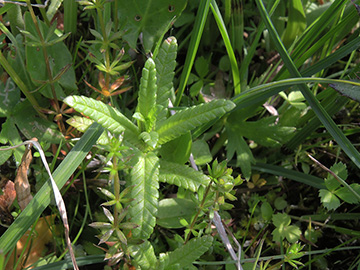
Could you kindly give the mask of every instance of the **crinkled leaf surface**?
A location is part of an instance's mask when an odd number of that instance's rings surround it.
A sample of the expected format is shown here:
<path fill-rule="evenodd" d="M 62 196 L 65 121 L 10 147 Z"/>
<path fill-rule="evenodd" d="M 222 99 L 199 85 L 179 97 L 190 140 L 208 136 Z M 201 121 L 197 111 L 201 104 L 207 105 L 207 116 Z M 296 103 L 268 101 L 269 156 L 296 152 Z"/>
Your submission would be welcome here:
<path fill-rule="evenodd" d="M 191 190 L 191 191 L 196 192 L 201 185 L 207 186 L 210 181 L 209 177 L 202 173 L 197 171 L 190 167 L 176 163 L 167 161 L 160 159 L 160 170 L 159 179 L 161 182 L 165 182 L 170 184 L 174 184 L 180 187 Z"/>
<path fill-rule="evenodd" d="M 124 37 L 132 48 L 136 48 L 136 43 L 140 33 L 142 33 L 142 39 L 145 50 L 148 52 L 152 49 L 153 45 L 167 29 L 170 23 L 174 18 L 179 16 L 185 7 L 187 2 L 186 0 L 178 0 L 174 1 L 160 0 L 155 1 L 153 0 L 120 0 L 119 2 L 120 10 L 119 8 L 120 17 L 125 19 L 125 30 L 127 31 Z"/>
<path fill-rule="evenodd" d="M 144 270 L 151 269 L 155 269 L 156 263 L 157 263 L 157 259 L 155 255 L 153 247 L 149 241 L 145 241 L 145 242 L 139 245 L 130 245 L 129 248 L 131 254 L 139 265 Z"/>
<path fill-rule="evenodd" d="M 164 41 L 155 60 L 157 76 L 157 83 L 158 87 L 157 96 L 157 104 L 161 105 L 165 108 L 169 107 L 168 106 L 168 102 L 169 98 L 173 98 L 174 93 L 173 92 L 173 86 L 174 72 L 176 64 L 177 48 L 177 42 L 175 37 L 170 37 Z"/>
<path fill-rule="evenodd" d="M 111 132 L 115 134 L 119 134 L 124 131 L 124 139 L 133 144 L 137 146 L 142 143 L 137 139 L 140 133 L 137 127 L 126 117 L 116 109 L 100 101 L 89 98 L 82 96 L 69 96 L 63 100 L 64 102 L 71 107 L 89 117 L 100 124 Z"/>
<path fill-rule="evenodd" d="M 232 101 L 228 100 L 215 100 L 210 102 L 191 107 L 178 112 L 170 117 L 164 121 L 158 126 L 156 130 L 159 135 L 159 145 L 169 141 L 174 139 L 212 120 L 219 118 L 229 111 L 233 109 L 235 105 Z"/>
<path fill-rule="evenodd" d="M 130 174 L 131 180 L 129 184 L 134 186 L 130 193 L 130 197 L 135 199 L 130 203 L 129 214 L 132 222 L 140 226 L 132 231 L 134 238 L 148 239 L 150 236 L 156 223 L 156 216 L 158 208 L 158 200 L 159 194 L 158 190 L 159 186 L 159 159 L 152 151 L 146 154 L 140 152 L 132 159 L 136 159 L 136 163 L 132 169 Z"/>
<path fill-rule="evenodd" d="M 169 258 L 165 266 L 164 270 L 173 270 L 175 265 L 178 265 L 179 269 L 183 269 L 189 266 L 197 259 L 207 251 L 212 244 L 213 240 L 212 236 L 204 236 L 200 238 L 195 238 L 191 239 L 188 243 L 181 247 L 173 251 L 168 253 Z"/>
<path fill-rule="evenodd" d="M 140 81 L 140 85 L 138 103 L 138 107 L 137 109 L 145 119 L 145 123 L 147 127 L 146 131 L 151 131 L 147 128 L 151 128 L 150 122 L 151 124 L 156 119 L 148 119 L 155 116 L 151 111 L 155 110 L 157 89 L 156 82 L 156 74 L 155 63 L 151 57 L 146 62 L 144 67 L 142 71 L 142 76 Z"/>

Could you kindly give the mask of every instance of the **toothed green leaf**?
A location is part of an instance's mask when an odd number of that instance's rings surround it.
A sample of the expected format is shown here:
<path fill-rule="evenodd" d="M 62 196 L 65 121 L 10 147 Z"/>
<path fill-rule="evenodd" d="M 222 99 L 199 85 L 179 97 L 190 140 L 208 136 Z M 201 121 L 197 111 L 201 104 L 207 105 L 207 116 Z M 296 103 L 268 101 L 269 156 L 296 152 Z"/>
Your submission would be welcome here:
<path fill-rule="evenodd" d="M 145 119 L 146 131 L 150 131 L 151 127 L 151 123 L 155 120 L 150 118 L 157 117 L 151 112 L 155 110 L 156 102 L 156 94 L 157 90 L 156 81 L 157 80 L 156 76 L 156 72 L 155 63 L 150 57 L 146 62 L 144 67 L 142 71 L 142 77 L 140 83 L 139 95 L 138 102 L 138 110 Z"/>
<path fill-rule="evenodd" d="M 189 241 L 188 243 L 172 252 L 167 255 L 169 256 L 165 266 L 164 270 L 170 270 L 174 269 L 174 266 L 178 266 L 180 270 L 190 266 L 196 260 L 208 250 L 212 244 L 213 240 L 212 236 L 204 236 L 200 238 L 195 238 Z"/>
<path fill-rule="evenodd" d="M 162 144 L 178 137 L 185 133 L 194 129 L 212 120 L 219 118 L 227 112 L 233 109 L 235 105 L 232 101 L 228 100 L 215 100 L 208 103 L 205 103 L 182 110 L 171 116 L 160 124 L 157 128 L 156 132 L 157 131 L 159 135 L 159 144 Z"/>
<path fill-rule="evenodd" d="M 69 96 L 63 100 L 66 104 L 72 107 L 77 111 L 82 113 L 100 124 L 105 128 L 111 132 L 115 134 L 119 134 L 125 130 L 124 139 L 137 146 L 142 144 L 138 139 L 140 133 L 138 129 L 130 120 L 117 110 L 110 106 L 99 101 L 89 98 L 82 96 Z"/>
<path fill-rule="evenodd" d="M 190 167 L 176 163 L 162 160 L 160 160 L 160 170 L 159 179 L 161 182 L 165 182 L 170 184 L 174 184 L 180 187 L 191 190 L 191 191 L 196 192 L 201 185 L 205 186 L 209 184 L 210 180 L 207 176 L 200 172 L 195 170 Z"/>
<path fill-rule="evenodd" d="M 131 218 L 131 222 L 139 225 L 139 227 L 133 230 L 133 238 L 148 239 L 150 236 L 156 223 L 156 217 L 158 206 L 158 199 L 159 195 L 158 191 L 159 185 L 158 181 L 159 179 L 159 164 L 158 157 L 152 152 L 146 153 L 148 154 L 139 153 L 133 158 L 137 161 L 136 163 L 131 171 L 131 181 L 130 185 L 134 185 L 134 188 L 131 190 L 130 197 L 135 199 L 130 203 L 129 214 Z"/>

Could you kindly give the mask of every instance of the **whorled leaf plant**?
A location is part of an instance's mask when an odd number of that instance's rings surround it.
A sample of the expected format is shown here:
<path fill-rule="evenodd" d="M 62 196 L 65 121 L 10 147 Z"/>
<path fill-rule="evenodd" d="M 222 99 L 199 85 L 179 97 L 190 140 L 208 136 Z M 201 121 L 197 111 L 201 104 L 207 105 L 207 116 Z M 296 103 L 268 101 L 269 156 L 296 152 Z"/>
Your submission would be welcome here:
<path fill-rule="evenodd" d="M 174 77 L 174 73 L 177 43 L 175 38 L 169 37 L 162 45 L 156 59 L 149 58 L 146 62 L 142 72 L 139 91 L 138 104 L 133 117 L 136 123 L 111 106 L 100 101 L 82 96 L 70 96 L 63 100 L 68 105 L 100 124 L 116 137 L 121 135 L 123 142 L 127 147 L 126 154 L 131 168 L 125 177 L 128 186 L 134 186 L 128 194 L 131 200 L 127 218 L 139 226 L 131 230 L 132 238 L 139 239 L 144 243 L 136 247 L 128 246 L 133 257 L 145 269 L 152 268 L 157 265 L 161 265 L 165 269 L 170 262 L 164 263 L 164 258 L 157 260 L 152 247 L 148 241 L 155 227 L 158 208 L 159 190 L 159 181 L 175 185 L 194 192 L 198 190 L 200 186 L 204 187 L 210 183 L 209 177 L 185 165 L 166 160 L 164 151 L 159 151 L 162 145 L 189 133 L 197 127 L 218 119 L 236 106 L 231 100 L 216 100 L 180 110 L 174 115 L 170 115 L 167 106 L 169 102 L 174 96 L 172 81 Z M 194 246 L 188 244 L 183 246 L 176 264 L 181 263 L 181 257 L 185 258 L 186 254 L 196 254 L 192 260 L 196 259 L 204 253 L 212 242 L 212 237 L 202 237 L 197 241 L 206 242 L 206 248 L 201 248 L 195 252 Z M 145 263 L 143 257 L 150 258 Z"/>

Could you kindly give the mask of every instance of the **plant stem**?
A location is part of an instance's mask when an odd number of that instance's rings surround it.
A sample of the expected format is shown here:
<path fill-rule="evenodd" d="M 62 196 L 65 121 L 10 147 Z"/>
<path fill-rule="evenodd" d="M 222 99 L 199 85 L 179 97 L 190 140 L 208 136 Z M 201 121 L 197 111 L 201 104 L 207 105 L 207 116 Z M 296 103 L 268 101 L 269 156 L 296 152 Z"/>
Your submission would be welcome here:
<path fill-rule="evenodd" d="M 189 228 L 191 233 L 191 231 L 194 227 L 198 217 L 203 209 L 207 196 L 209 193 L 211 186 L 213 182 L 213 180 L 211 180 L 205 191 L 204 196 L 202 200 L 199 208 L 191 223 Z M 189 241 L 190 235 L 190 233 L 189 233 L 186 238 L 186 239 L 184 243 L 185 244 Z"/>

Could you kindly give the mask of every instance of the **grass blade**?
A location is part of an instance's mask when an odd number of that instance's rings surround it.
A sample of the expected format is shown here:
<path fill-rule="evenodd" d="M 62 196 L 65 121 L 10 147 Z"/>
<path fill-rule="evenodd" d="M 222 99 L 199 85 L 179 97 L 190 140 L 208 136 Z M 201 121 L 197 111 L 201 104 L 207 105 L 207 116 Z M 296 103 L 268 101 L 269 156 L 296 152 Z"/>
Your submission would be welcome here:
<path fill-rule="evenodd" d="M 345 136 L 337 126 L 332 119 L 326 112 L 319 102 L 313 94 L 305 84 L 300 84 L 299 88 L 305 98 L 318 117 L 325 127 L 343 150 L 356 165 L 360 168 L 360 155 L 359 153 L 352 144 Z M 301 75 L 294 64 L 280 39 L 273 25 L 261 0 L 256 0 L 257 5 L 260 12 L 261 16 L 265 23 L 275 45 L 285 65 L 293 77 L 301 77 Z"/>
<path fill-rule="evenodd" d="M 234 93 L 235 95 L 240 94 L 241 90 L 240 77 L 239 70 L 234 52 L 231 43 L 229 36 L 227 32 L 225 24 L 223 20 L 220 12 L 215 0 L 211 0 L 211 9 L 212 11 L 220 32 L 222 36 L 229 58 L 230 61 L 233 78 L 234 88 Z"/>
<path fill-rule="evenodd" d="M 186 57 L 183 71 L 180 78 L 180 83 L 174 106 L 179 106 L 180 102 L 188 80 L 194 61 L 199 45 L 207 17 L 210 5 L 210 0 L 202 0 L 199 6 L 198 12 L 196 18 L 193 30 L 191 34 L 191 38 L 190 43 L 188 49 L 188 53 Z"/>
<path fill-rule="evenodd" d="M 51 183 L 47 181 L 34 197 L 33 199 L 26 208 L 15 220 L 0 238 L 0 248 L 4 253 L 8 253 L 16 244 L 20 238 L 36 220 L 49 204 L 50 204 L 52 191 Z M 53 177 L 58 187 L 60 188 L 64 185 L 71 175 L 81 163 L 103 131 L 103 128 L 95 122 L 86 132 L 79 141 L 69 153 L 64 160 L 53 173 Z"/>

